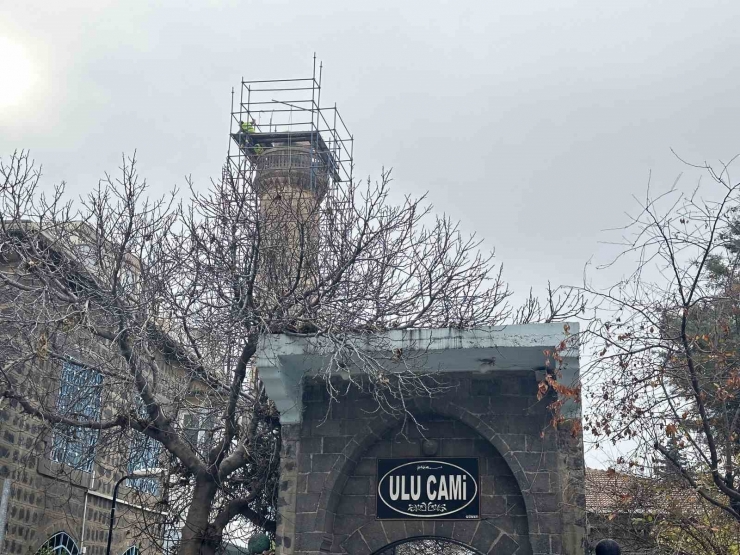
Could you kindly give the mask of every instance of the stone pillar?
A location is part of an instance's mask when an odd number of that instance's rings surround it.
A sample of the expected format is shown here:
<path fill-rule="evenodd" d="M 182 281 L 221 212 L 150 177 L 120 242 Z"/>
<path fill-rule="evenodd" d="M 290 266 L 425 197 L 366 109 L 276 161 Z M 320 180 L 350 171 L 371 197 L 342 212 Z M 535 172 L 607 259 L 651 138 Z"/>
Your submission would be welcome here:
<path fill-rule="evenodd" d="M 585 530 L 586 518 L 585 495 L 585 470 L 583 440 L 579 419 L 562 424 L 558 432 L 558 476 L 561 492 L 562 544 L 562 553 L 578 555 L 586 553 L 586 539 Z"/>
<path fill-rule="evenodd" d="M 281 430 L 280 490 L 279 494 L 276 539 L 276 555 L 293 555 L 295 547 L 295 534 L 297 478 L 298 471 L 297 466 L 297 458 L 298 442 L 300 434 L 300 424 L 282 424 Z"/>

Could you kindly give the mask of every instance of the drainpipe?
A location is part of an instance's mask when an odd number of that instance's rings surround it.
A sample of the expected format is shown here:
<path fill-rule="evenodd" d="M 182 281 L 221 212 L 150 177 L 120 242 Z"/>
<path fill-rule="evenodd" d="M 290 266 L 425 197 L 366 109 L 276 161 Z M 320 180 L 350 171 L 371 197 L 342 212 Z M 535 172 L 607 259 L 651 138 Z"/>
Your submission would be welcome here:
<path fill-rule="evenodd" d="M 7 524 L 7 516 L 11 487 L 11 482 L 10 478 L 5 478 L 0 495 L 0 552 L 3 552 L 3 546 Z"/>
<path fill-rule="evenodd" d="M 95 465 L 93 465 L 89 487 L 85 489 L 85 494 L 83 511 L 82 522 L 82 530 L 80 538 L 80 551 L 82 555 L 85 555 L 86 551 L 85 541 L 86 521 L 86 515 L 89 496 L 89 491 L 94 489 L 95 471 Z"/>

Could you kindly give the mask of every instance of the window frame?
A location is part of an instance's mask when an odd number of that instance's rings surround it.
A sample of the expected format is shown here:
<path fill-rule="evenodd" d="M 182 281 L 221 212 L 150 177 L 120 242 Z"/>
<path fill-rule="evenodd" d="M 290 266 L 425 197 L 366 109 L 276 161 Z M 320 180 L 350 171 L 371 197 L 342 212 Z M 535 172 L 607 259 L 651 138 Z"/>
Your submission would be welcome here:
<path fill-rule="evenodd" d="M 103 374 L 81 363 L 73 361 L 64 361 L 61 368 L 58 391 L 55 408 L 63 414 L 68 411 L 78 414 L 88 419 L 99 422 L 102 414 Z M 95 457 L 95 451 L 101 430 L 63 424 L 55 424 L 52 431 L 50 459 L 57 463 L 64 464 L 76 470 L 91 473 Z M 90 388 L 90 392 L 84 392 L 85 388 Z"/>
<path fill-rule="evenodd" d="M 51 535 L 38 549 L 34 554 L 38 555 L 46 548 L 50 548 L 54 555 L 80 555 L 80 550 L 72 536 L 65 531 L 61 530 Z"/>
<path fill-rule="evenodd" d="M 220 438 L 216 431 L 219 414 L 211 407 L 190 406 L 181 410 L 180 417 L 180 424 L 183 437 L 188 444 L 202 457 L 206 457 L 213 446 Z"/>
<path fill-rule="evenodd" d="M 129 474 L 137 470 L 159 467 L 162 450 L 160 443 L 143 433 L 136 430 L 132 430 L 132 436 L 129 445 L 127 468 Z M 127 478 L 126 483 L 127 487 L 155 496 L 159 495 L 160 487 L 160 483 L 158 479 L 153 477 L 139 477 L 135 478 Z M 137 408 L 137 412 L 144 417 L 146 416 L 146 411 L 142 401 L 138 395 L 135 394 L 134 403 Z"/>

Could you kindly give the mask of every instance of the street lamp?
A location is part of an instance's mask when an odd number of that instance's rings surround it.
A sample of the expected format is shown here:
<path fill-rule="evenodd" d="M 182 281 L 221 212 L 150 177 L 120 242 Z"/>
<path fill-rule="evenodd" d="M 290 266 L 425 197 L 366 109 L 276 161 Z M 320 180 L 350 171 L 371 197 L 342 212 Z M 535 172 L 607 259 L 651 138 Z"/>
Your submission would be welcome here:
<path fill-rule="evenodd" d="M 145 468 L 144 469 L 136 470 L 121 477 L 115 484 L 113 492 L 111 510 L 109 524 L 109 530 L 107 542 L 106 555 L 110 555 L 113 529 L 115 517 L 116 505 L 118 490 L 120 485 L 124 480 L 132 478 L 160 476 L 166 474 L 163 468 Z"/>

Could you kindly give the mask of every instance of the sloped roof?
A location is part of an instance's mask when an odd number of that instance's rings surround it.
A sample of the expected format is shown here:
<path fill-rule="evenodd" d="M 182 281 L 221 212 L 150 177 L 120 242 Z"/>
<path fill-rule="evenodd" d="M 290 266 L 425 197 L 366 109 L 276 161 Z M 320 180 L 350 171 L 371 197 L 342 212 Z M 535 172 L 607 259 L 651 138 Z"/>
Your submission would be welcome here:
<path fill-rule="evenodd" d="M 635 512 L 645 513 L 685 512 L 695 512 L 700 510 L 702 501 L 697 493 L 690 488 L 681 480 L 661 480 L 608 470 L 587 468 L 585 480 L 586 507 L 589 512 L 596 513 Z"/>

